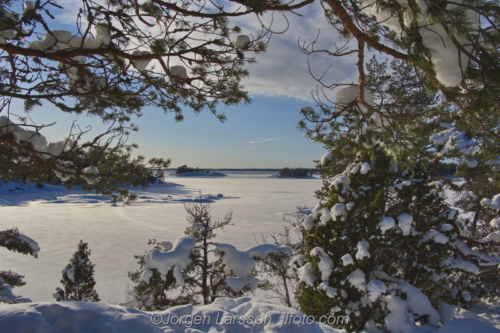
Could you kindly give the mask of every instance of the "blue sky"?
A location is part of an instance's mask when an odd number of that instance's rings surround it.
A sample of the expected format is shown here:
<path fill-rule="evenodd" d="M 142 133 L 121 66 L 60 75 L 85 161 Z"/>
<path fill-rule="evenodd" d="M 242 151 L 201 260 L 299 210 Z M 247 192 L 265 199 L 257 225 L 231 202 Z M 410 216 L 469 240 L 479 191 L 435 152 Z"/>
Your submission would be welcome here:
<path fill-rule="evenodd" d="M 296 124 L 301 118 L 299 112 L 302 107 L 315 105 L 310 93 L 319 85 L 310 74 L 320 76 L 330 66 L 325 82 L 352 83 L 356 81 L 354 74 L 356 58 L 335 58 L 322 54 L 305 55 L 298 46 L 298 42 L 312 42 L 321 31 L 316 49 L 330 48 L 334 45 L 336 33 L 326 22 L 321 6 L 317 2 L 298 12 L 303 16 L 288 15 L 290 27 L 286 33 L 273 35 L 266 54 L 256 56 L 257 64 L 249 65 L 250 78 L 242 82 L 253 99 L 253 104 L 221 108 L 229 120 L 222 124 L 212 115 L 206 112 L 196 117 L 186 108 L 184 122 L 175 123 L 173 116 L 152 108 L 144 110 L 144 116 L 132 121 L 141 129 L 130 136 L 129 141 L 140 145 L 136 153 L 151 157 L 172 158 L 174 167 L 184 164 L 207 168 L 256 168 L 315 167 L 314 160 L 319 160 L 325 151 L 320 145 L 309 140 L 296 128 Z M 50 109 L 48 105 L 34 110 L 31 115 L 34 121 L 47 123 L 57 121 L 56 125 L 42 132 L 50 141 L 59 141 L 66 136 L 75 117 Z M 77 9 L 73 0 L 59 0 L 66 9 L 57 15 L 57 22 L 53 22 L 52 28 L 70 30 Z M 236 19 L 232 23 L 241 26 L 243 34 L 256 35 L 262 24 L 253 15 Z M 82 127 L 91 125 L 95 134 L 104 127 L 97 120 L 84 116 L 78 116 L 76 122 Z M 275 16 L 273 27 L 277 32 L 286 26 L 285 20 Z M 271 18 L 265 16 L 260 19 L 265 22 Z"/>
<path fill-rule="evenodd" d="M 187 111 L 185 121 L 180 123 L 172 122 L 172 116 L 162 114 L 157 110 L 148 110 L 142 118 L 137 121 L 140 131 L 131 135 L 131 140 L 139 144 L 141 152 L 149 156 L 169 157 L 173 159 L 173 166 L 185 164 L 193 166 L 216 168 L 224 167 L 245 168 L 263 168 L 267 167 L 280 168 L 287 166 L 294 167 L 314 167 L 314 161 L 320 158 L 324 150 L 319 144 L 305 138 L 303 133 L 296 128 L 296 124 L 300 117 L 299 112 L 301 108 L 311 103 L 291 98 L 269 97 L 257 96 L 252 104 L 220 109 L 225 111 L 228 119 L 224 124 L 208 113 L 202 113 L 198 117 Z"/>

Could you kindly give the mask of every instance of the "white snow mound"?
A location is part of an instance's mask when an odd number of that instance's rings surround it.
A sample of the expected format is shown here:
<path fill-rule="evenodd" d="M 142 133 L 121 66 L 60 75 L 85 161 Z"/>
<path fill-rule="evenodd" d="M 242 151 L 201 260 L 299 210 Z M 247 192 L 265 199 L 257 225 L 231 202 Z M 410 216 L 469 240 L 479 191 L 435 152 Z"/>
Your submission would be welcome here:
<path fill-rule="evenodd" d="M 0 306 L 0 323 L 1 331 L 11 333 L 34 332 L 54 333 L 59 332 L 113 332 L 128 333 L 205 332 L 278 332 L 297 333 L 301 332 L 316 333 L 341 333 L 345 330 L 337 330 L 327 325 L 314 322 L 308 317 L 297 310 L 247 297 L 235 299 L 220 298 L 210 305 L 195 307 L 191 305 L 173 307 L 161 312 L 144 312 L 111 304 L 69 301 L 65 302 L 29 303 Z"/>

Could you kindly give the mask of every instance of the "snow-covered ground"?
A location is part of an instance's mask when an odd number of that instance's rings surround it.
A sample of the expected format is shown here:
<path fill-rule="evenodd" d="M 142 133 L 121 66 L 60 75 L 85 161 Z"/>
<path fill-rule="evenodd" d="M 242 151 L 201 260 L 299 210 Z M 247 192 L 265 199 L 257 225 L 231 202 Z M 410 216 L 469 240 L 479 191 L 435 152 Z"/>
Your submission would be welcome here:
<path fill-rule="evenodd" d="M 203 332 L 250 333 L 272 332 L 277 333 L 347 333 L 338 327 L 344 319 L 332 315 L 318 323 L 308 316 L 296 310 L 254 298 L 245 297 L 236 299 L 218 299 L 210 305 L 194 307 L 190 305 L 174 307 L 160 312 L 145 312 L 120 306 L 103 303 L 79 302 L 56 302 L 48 303 L 40 302 L 5 305 L 0 304 L 0 332 L 17 333 L 74 333 L 87 332 L 152 333 L 199 333 Z M 472 314 L 448 322 L 439 328 L 421 327 L 411 333 L 499 333 L 499 329 L 486 322 L 485 318 Z M 497 306 L 494 311 L 499 312 Z M 333 327 L 325 324 L 330 323 Z"/>
<path fill-rule="evenodd" d="M 195 307 L 188 305 L 171 308 L 161 312 L 149 313 L 113 305 L 98 303 L 74 302 L 46 303 L 32 303 L 13 305 L 0 305 L 0 331 L 12 333 L 23 332 L 41 332 L 45 333 L 68 332 L 74 332 L 165 333 L 184 332 L 188 333 L 209 332 L 232 332 L 237 333 L 254 332 L 299 333 L 303 332 L 314 333 L 329 333 L 346 332 L 342 330 L 336 330 L 324 324 L 315 323 L 312 319 L 295 310 L 282 306 L 251 298 L 241 298 L 237 299 L 218 299 L 210 305 Z"/>
<path fill-rule="evenodd" d="M 256 244 L 253 236 L 278 231 L 281 227 L 283 214 L 294 212 L 296 206 L 315 206 L 314 191 L 320 188 L 321 180 L 250 178 L 225 178 L 167 178 L 168 183 L 152 186 L 143 191 L 138 191 L 139 200 L 130 206 L 112 207 L 105 198 L 91 194 L 83 194 L 76 189 L 68 191 L 61 186 L 47 186 L 43 189 L 38 189 L 32 184 L 19 190 L 14 183 L 3 184 L 0 188 L 0 210 L 2 214 L 0 231 L 16 226 L 21 232 L 37 241 L 41 248 L 38 259 L 0 248 L 0 268 L 12 270 L 25 276 L 26 285 L 13 291 L 35 301 L 53 301 L 52 295 L 60 284 L 61 272 L 75 251 L 80 240 L 88 243 L 92 253 L 90 259 L 95 265 L 96 289 L 103 302 L 117 303 L 125 301 L 128 279 L 127 272 L 139 268 L 133 255 L 145 253 L 148 239 L 155 238 L 160 241 L 173 241 L 183 235 L 186 227 L 185 212 L 182 204 L 189 197 L 196 197 L 201 193 L 210 197 L 206 200 L 212 202 L 213 216 L 224 216 L 227 211 L 232 210 L 234 224 L 219 232 L 216 241 L 233 244 L 241 251 Z"/>
<path fill-rule="evenodd" d="M 38 259 L 0 249 L 0 269 L 10 269 L 26 276 L 27 286 L 13 289 L 15 293 L 33 299 L 33 303 L 0 306 L 0 332 L 124 332 L 279 332 L 344 332 L 324 325 L 312 324 L 312 319 L 294 310 L 257 299 L 243 298 L 235 300 L 221 299 L 210 305 L 197 307 L 188 306 L 172 308 L 160 313 L 149 313 L 112 305 L 125 300 L 128 280 L 127 272 L 139 268 L 133 255 L 145 253 L 148 239 L 172 241 L 183 235 L 186 224 L 183 202 L 202 193 L 205 201 L 212 203 L 213 215 L 223 216 L 228 210 L 232 210 L 235 224 L 218 233 L 217 241 L 235 244 L 240 251 L 255 245 L 254 235 L 270 233 L 281 228 L 283 214 L 291 214 L 297 206 L 313 206 L 316 202 L 313 192 L 321 187 L 321 179 L 273 179 L 263 178 L 238 177 L 210 178 L 167 178 L 167 183 L 154 185 L 143 191 L 138 191 L 139 200 L 131 206 L 113 206 L 103 197 L 82 193 L 79 189 L 67 190 L 60 186 L 49 186 L 39 189 L 32 184 L 24 187 L 12 182 L 0 185 L 0 231 L 15 226 L 38 242 L 41 248 Z M 95 265 L 96 288 L 103 302 L 97 304 L 81 302 L 44 303 L 53 301 L 52 294 L 60 284 L 61 271 L 69 261 L 80 239 L 88 243 L 92 251 L 91 260 Z M 460 310 L 454 320 L 437 329 L 428 327 L 417 329 L 421 333 L 463 333 L 467 332 L 500 333 L 500 306 L 493 302 L 489 304 L 475 306 L 472 311 Z"/>

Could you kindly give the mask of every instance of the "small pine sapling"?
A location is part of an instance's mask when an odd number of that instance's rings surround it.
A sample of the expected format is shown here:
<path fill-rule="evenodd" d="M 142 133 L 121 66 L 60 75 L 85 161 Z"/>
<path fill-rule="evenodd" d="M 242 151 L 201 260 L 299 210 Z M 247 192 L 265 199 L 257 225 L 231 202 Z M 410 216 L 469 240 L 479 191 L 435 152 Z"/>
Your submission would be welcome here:
<path fill-rule="evenodd" d="M 231 211 L 222 219 L 212 218 L 210 204 L 204 203 L 200 194 L 200 198 L 185 204 L 189 226 L 185 230 L 186 237 L 181 237 L 173 243 L 150 240 L 149 244 L 154 247 L 144 255 L 135 256 L 140 266 L 137 271 L 129 272 L 129 276 L 134 285 L 130 293 L 132 298 L 121 305 L 133 307 L 148 311 L 162 310 L 172 306 L 184 304 L 209 304 L 219 297 L 237 297 L 254 290 L 258 287 L 260 280 L 254 277 L 256 260 L 264 260 L 271 254 L 282 252 L 292 253 L 289 248 L 281 248 L 272 244 L 261 244 L 244 251 L 237 250 L 233 245 L 213 242 L 216 236 L 215 231 L 231 224 L 232 218 Z"/>
<path fill-rule="evenodd" d="M 78 245 L 78 249 L 74 254 L 69 263 L 62 272 L 62 277 L 61 281 L 63 288 L 58 287 L 53 295 L 54 298 L 58 301 L 78 301 L 99 302 L 100 298 L 94 288 L 96 283 L 94 279 L 94 269 L 95 265 L 91 263 L 89 258 L 91 251 L 88 247 L 88 243 L 85 243 L 81 240 Z"/>

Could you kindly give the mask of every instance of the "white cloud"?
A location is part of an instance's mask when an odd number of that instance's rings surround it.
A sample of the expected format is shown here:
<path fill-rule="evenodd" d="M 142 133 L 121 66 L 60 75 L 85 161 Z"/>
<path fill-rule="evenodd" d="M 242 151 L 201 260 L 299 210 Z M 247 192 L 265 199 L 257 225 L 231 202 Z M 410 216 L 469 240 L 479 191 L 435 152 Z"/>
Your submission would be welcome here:
<path fill-rule="evenodd" d="M 302 52 L 299 46 L 307 45 L 317 39 L 315 49 L 332 51 L 335 47 L 335 43 L 342 45 L 334 28 L 330 25 L 325 17 L 324 10 L 319 2 L 315 2 L 295 12 L 301 16 L 286 12 L 286 20 L 281 13 L 268 13 L 261 16 L 250 15 L 232 18 L 230 25 L 239 25 L 242 29 L 242 33 L 254 37 L 262 31 L 262 25 L 269 27 L 269 22 L 273 22 L 271 29 L 276 32 L 284 32 L 273 34 L 266 52 L 255 56 L 257 63 L 247 65 L 251 76 L 243 81 L 244 89 L 254 96 L 283 97 L 291 97 L 306 101 L 313 101 L 311 93 L 321 86 L 312 76 L 319 78 L 324 75 L 324 83 L 328 85 L 334 83 L 357 83 L 357 76 L 355 64 L 357 60 L 355 55 L 348 57 L 332 57 L 325 53 L 316 53 L 308 55 Z M 74 3 L 74 0 L 60 0 L 65 10 L 57 18 L 63 23 L 74 23 L 80 3 Z M 178 58 L 170 57 L 168 66 L 182 64 Z M 234 10 L 242 5 L 228 2 L 227 10 Z M 150 30 L 153 35 L 160 33 L 157 26 Z M 326 89 L 327 97 L 333 98 L 334 93 Z M 164 71 L 156 64 L 156 69 L 162 72 Z M 140 23 L 141 28 L 149 29 Z M 149 69 L 156 63 L 151 62 Z"/>
<path fill-rule="evenodd" d="M 272 97 L 291 97 L 307 101 L 313 101 L 311 92 L 316 90 L 320 85 L 312 76 L 319 78 L 328 70 L 324 77 L 324 83 L 328 85 L 334 83 L 357 83 L 356 65 L 357 57 L 333 57 L 323 53 L 316 53 L 308 55 L 302 52 L 299 46 L 307 45 L 318 38 L 315 46 L 315 50 L 334 49 L 335 42 L 342 44 L 338 39 L 337 34 L 333 27 L 329 24 L 324 16 L 324 10 L 317 1 L 297 12 L 303 16 L 287 14 L 289 28 L 285 33 L 273 35 L 266 52 L 256 56 L 257 63 L 249 65 L 250 77 L 243 82 L 245 89 L 253 95 L 260 95 Z M 242 27 L 242 33 L 255 35 L 261 28 L 261 22 L 253 16 L 247 16 L 234 21 L 233 22 Z M 274 14 L 273 31 L 285 30 L 285 19 L 280 19 L 279 14 Z M 261 19 L 265 22 L 270 22 L 270 14 Z M 334 92 L 325 91 L 333 98 Z"/>
<path fill-rule="evenodd" d="M 264 138 L 260 138 L 254 141 L 250 141 L 249 144 L 255 144 L 262 143 L 270 141 L 276 141 L 282 139 L 280 138 L 270 138 L 262 139 Z"/>

